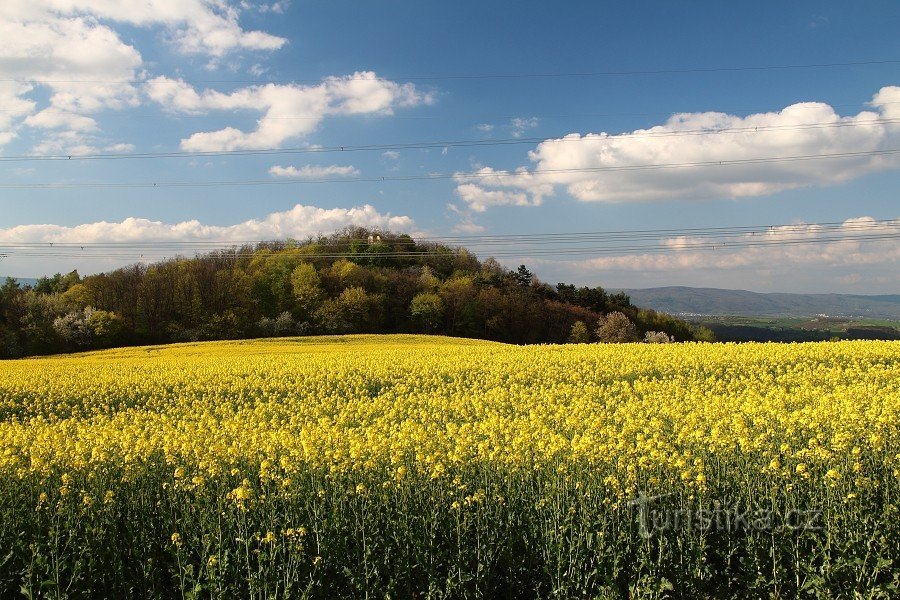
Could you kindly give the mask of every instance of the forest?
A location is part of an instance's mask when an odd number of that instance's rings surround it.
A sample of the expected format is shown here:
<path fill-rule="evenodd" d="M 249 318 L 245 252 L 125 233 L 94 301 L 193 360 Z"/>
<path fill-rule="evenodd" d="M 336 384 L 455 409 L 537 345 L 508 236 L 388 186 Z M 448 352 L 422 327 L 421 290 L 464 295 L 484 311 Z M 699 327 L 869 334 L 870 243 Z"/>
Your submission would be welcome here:
<path fill-rule="evenodd" d="M 31 287 L 8 277 L 0 289 L 0 359 L 122 346 L 191 341 L 343 333 L 430 333 L 524 344 L 605 341 L 635 341 L 644 335 L 675 341 L 713 340 L 711 331 L 665 314 L 633 306 L 625 293 L 609 293 L 602 288 L 559 283 L 553 286 L 539 280 L 523 265 L 511 271 L 492 258 L 481 260 L 464 248 L 414 240 L 409 235 L 351 227 L 329 236 L 237 246 L 192 257 L 175 257 L 152 264 L 135 264 L 108 272 L 81 277 L 77 271 L 41 278 Z M 606 340 L 603 332 L 619 328 L 614 318 L 602 327 L 608 314 L 625 321 L 625 336 Z"/>

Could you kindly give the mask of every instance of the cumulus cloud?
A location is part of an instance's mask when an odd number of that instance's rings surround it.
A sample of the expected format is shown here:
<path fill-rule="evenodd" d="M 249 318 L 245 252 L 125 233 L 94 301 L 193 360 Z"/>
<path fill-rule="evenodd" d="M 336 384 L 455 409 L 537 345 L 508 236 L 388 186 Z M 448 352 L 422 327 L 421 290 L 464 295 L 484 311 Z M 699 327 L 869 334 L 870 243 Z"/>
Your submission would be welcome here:
<path fill-rule="evenodd" d="M 0 102 L 6 108 L 0 118 L 0 147 L 12 141 L 25 126 L 42 132 L 43 140 L 35 151 L 61 151 L 73 154 L 100 147 L 107 141 L 97 137 L 98 125 L 91 115 L 107 109 L 116 110 L 136 106 L 140 100 L 140 94 L 132 82 L 141 77 L 140 70 L 143 64 L 141 54 L 112 28 L 113 23 L 160 29 L 165 32 L 164 38 L 182 52 L 220 57 L 234 50 L 275 50 L 287 41 L 260 31 L 244 31 L 239 24 L 239 10 L 226 0 L 144 0 L 140 2 L 125 0 L 4 0 L 0 6 L 0 79 L 25 82 L 0 84 Z M 49 93 L 49 101 L 41 108 L 27 96 L 43 89 Z"/>
<path fill-rule="evenodd" d="M 855 288 L 865 293 L 896 293 L 896 271 L 900 258 L 900 246 L 895 239 L 852 239 L 864 236 L 896 234 L 900 231 L 900 219 L 881 224 L 870 217 L 858 217 L 845 221 L 840 227 L 832 228 L 802 223 L 772 228 L 766 231 L 734 237 L 712 249 L 698 250 L 697 245 L 709 245 L 709 238 L 682 237 L 662 238 L 657 242 L 665 252 L 614 254 L 570 262 L 566 265 L 567 272 L 580 274 L 581 280 L 589 273 L 602 274 L 608 286 L 616 277 L 623 287 L 640 287 L 644 285 L 712 285 L 716 287 L 746 287 L 749 273 L 756 287 L 783 291 L 793 289 L 832 291 Z M 784 244 L 788 240 L 811 242 Z"/>
<path fill-rule="evenodd" d="M 45 15 L 44 19 L 18 20 L 8 17 L 10 6 L 4 5 L 0 12 L 0 77 L 29 83 L 0 83 L 0 103 L 13 109 L 0 116 L 0 146 L 16 137 L 23 125 L 43 131 L 48 138 L 55 138 L 61 146 L 68 140 L 58 137 L 58 132 L 72 132 L 69 136 L 78 146 L 83 139 L 97 130 L 97 123 L 89 114 L 106 109 L 119 109 L 136 105 L 138 101 L 138 91 L 128 82 L 134 79 L 142 59 L 137 50 L 121 41 L 112 29 L 86 17 L 59 18 Z M 28 98 L 38 87 L 49 91 L 48 103 L 39 110 L 37 102 Z"/>
<path fill-rule="evenodd" d="M 0 105 L 8 108 L 0 112 L 0 148 L 17 137 L 17 124 L 18 120 L 32 113 L 36 106 L 35 102 L 22 97 L 31 90 L 33 86 L 9 82 L 0 82 Z"/>
<path fill-rule="evenodd" d="M 49 22 L 67 19 L 86 19 L 124 23 L 140 27 L 162 26 L 178 50 L 185 53 L 200 53 L 216 56 L 238 49 L 261 50 L 276 50 L 286 43 L 286 39 L 259 31 L 246 31 L 239 24 L 241 6 L 227 0 L 143 0 L 139 2 L 128 0 L 53 0 L 49 2 L 37 2 L 26 0 L 5 0 L 0 11 L 0 17 L 21 22 Z"/>
<path fill-rule="evenodd" d="M 193 220 L 171 223 L 135 217 L 116 222 L 101 221 L 72 226 L 49 224 L 22 225 L 0 230 L 0 251 L 9 254 L 3 262 L 4 272 L 19 274 L 39 274 L 60 271 L 60 260 L 70 260 L 72 267 L 83 273 L 97 272 L 129 264 L 139 260 L 147 262 L 172 253 L 193 253 L 192 247 L 177 248 L 177 242 L 208 241 L 225 246 L 242 242 L 292 238 L 299 239 L 332 232 L 351 225 L 415 233 L 415 223 L 411 217 L 380 212 L 370 204 L 349 208 L 327 208 L 298 204 L 291 209 L 230 225 L 212 225 Z M 24 243 L 46 243 L 47 257 L 41 257 L 40 247 L 28 250 L 37 256 L 22 257 L 8 247 Z M 126 243 L 133 246 L 131 250 L 122 250 L 118 255 L 107 247 L 91 247 L 90 243 Z M 84 249 L 70 249 L 68 255 L 58 256 L 62 243 L 83 245 Z M 153 242 L 166 242 L 166 250 L 154 249 Z"/>
<path fill-rule="evenodd" d="M 269 173 L 275 177 L 305 179 L 313 179 L 339 176 L 354 176 L 359 174 L 359 170 L 355 167 L 350 165 L 345 166 L 337 165 L 321 166 L 308 164 L 298 168 L 294 166 L 284 166 L 274 165 L 269 169 Z"/>
<path fill-rule="evenodd" d="M 263 112 L 255 130 L 246 132 L 230 126 L 216 131 L 195 133 L 180 142 L 183 150 L 200 152 L 278 147 L 285 141 L 306 135 L 314 131 L 325 117 L 335 115 L 380 114 L 389 115 L 397 108 L 432 103 L 432 95 L 421 93 L 413 84 L 400 84 L 379 78 L 374 72 L 358 72 L 345 77 L 328 77 L 318 85 L 271 84 L 241 88 L 228 94 L 213 90 L 198 91 L 182 80 L 159 77 L 149 80 L 143 88 L 148 97 L 170 111 L 193 114 L 199 114 L 214 110 L 241 110 Z"/>
<path fill-rule="evenodd" d="M 900 145 L 900 86 L 883 87 L 870 102 L 871 108 L 852 116 L 840 116 L 828 104 L 812 102 L 794 104 L 778 112 L 759 113 L 744 117 L 715 112 L 675 114 L 662 125 L 623 134 L 589 133 L 584 135 L 573 133 L 562 138 L 545 140 L 529 153 L 533 174 L 524 181 L 525 169 L 510 174 L 494 170 L 499 176 L 478 182 L 459 179 L 466 188 L 459 196 L 472 198 L 483 207 L 474 185 L 485 191 L 501 191 L 500 199 L 518 198 L 518 194 L 527 193 L 531 202 L 498 202 L 494 204 L 537 205 L 547 188 L 539 187 L 540 194 L 534 194 L 536 184 L 567 191 L 572 197 L 584 201 L 618 202 L 748 197 L 769 194 L 800 187 L 838 184 L 876 171 L 900 168 L 900 158 L 897 154 L 852 156 L 831 159 L 715 164 L 724 162 L 829 154 L 865 153 L 896 148 Z M 631 168 L 644 165 L 668 166 L 664 168 Z M 708 166 L 683 166 L 702 162 Z"/>
<path fill-rule="evenodd" d="M 411 231 L 415 222 L 408 216 L 395 216 L 380 212 L 368 204 L 357 207 L 328 209 L 298 204 L 289 210 L 272 213 L 260 219 L 254 219 L 231 225 L 220 226 L 204 224 L 197 220 L 169 223 L 141 218 L 131 217 L 119 222 L 103 221 L 72 226 L 45 224 L 22 225 L 0 230 L 0 244 L 12 244 L 28 242 L 65 243 L 119 242 L 196 241 L 210 240 L 227 242 L 232 241 L 269 240 L 304 237 L 334 231 L 350 225 L 405 231 Z"/>
<path fill-rule="evenodd" d="M 457 182 L 456 194 L 472 211 L 483 212 L 492 206 L 537 206 L 541 204 L 544 197 L 553 193 L 553 186 L 522 168 L 514 172 L 497 171 L 489 167 L 484 167 L 471 174 L 457 173 L 454 178 Z"/>

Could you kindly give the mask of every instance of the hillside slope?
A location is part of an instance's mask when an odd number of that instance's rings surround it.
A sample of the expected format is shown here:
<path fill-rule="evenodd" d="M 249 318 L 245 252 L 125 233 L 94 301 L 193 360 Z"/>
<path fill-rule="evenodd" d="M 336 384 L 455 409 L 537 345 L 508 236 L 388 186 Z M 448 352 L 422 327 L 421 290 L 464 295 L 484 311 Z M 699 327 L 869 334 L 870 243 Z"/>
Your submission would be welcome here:
<path fill-rule="evenodd" d="M 781 293 L 761 293 L 742 290 L 733 290 L 673 286 L 667 287 L 625 290 L 635 304 L 672 314 L 717 316 L 722 315 L 772 317 L 808 317 L 820 315 L 900 320 L 900 295 L 801 294 Z"/>

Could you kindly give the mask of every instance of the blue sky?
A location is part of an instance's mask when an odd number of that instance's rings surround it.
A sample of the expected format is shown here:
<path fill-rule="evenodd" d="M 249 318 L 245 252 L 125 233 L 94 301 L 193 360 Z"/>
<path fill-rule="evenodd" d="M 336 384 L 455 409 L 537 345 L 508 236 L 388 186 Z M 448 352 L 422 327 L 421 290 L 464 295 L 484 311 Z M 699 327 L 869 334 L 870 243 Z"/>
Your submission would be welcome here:
<path fill-rule="evenodd" d="M 134 257 L 27 256 L 14 244 L 73 243 L 128 242 L 148 257 L 159 254 L 158 242 L 302 237 L 354 223 L 402 230 L 425 236 L 506 234 L 848 222 L 847 236 L 871 226 L 891 234 L 892 228 L 871 222 L 899 218 L 900 156 L 866 154 L 836 159 L 637 171 L 604 168 L 881 151 L 900 148 L 900 61 L 900 5 L 894 2 L 724 3 L 541 3 L 409 2 L 152 0 L 139 10 L 124 0 L 8 1 L 0 11 L 0 157 L 71 154 L 71 161 L 9 161 L 0 163 L 0 251 L 0 273 L 27 276 L 76 268 L 87 273 L 123 265 Z M 760 291 L 898 293 L 897 240 L 853 241 L 708 252 L 678 250 L 686 236 L 661 237 L 672 253 L 536 256 L 526 248 L 507 248 L 509 265 L 525 262 L 544 280 L 621 287 L 684 285 L 746 288 Z M 78 155 L 225 151 L 519 138 L 533 140 L 522 144 L 355 152 L 101 160 L 79 160 Z M 85 188 L 81 183 L 264 181 L 288 184 L 186 188 Z M 351 180 L 430 174 L 459 174 L 453 179 L 372 182 Z M 726 70 L 747 67 L 866 62 L 874 64 L 812 68 Z M 807 224 L 788 233 L 814 239 L 823 232 Z M 59 189 L 10 188 L 45 183 L 71 184 Z M 561 73 L 631 73 L 564 77 Z M 549 77 L 475 77 L 525 74 Z"/>

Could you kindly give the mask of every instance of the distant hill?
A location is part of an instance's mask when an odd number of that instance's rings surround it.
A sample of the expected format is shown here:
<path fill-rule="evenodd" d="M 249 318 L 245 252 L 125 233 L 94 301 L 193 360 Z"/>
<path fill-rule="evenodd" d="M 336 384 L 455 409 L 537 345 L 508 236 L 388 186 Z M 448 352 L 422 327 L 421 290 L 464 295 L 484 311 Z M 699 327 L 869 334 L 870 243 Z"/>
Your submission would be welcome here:
<path fill-rule="evenodd" d="M 562 284 L 553 287 L 538 280 L 524 265 L 512 272 L 493 259 L 481 261 L 464 248 L 413 239 L 410 235 L 349 227 L 333 234 L 301 241 L 273 241 L 213 251 L 191 258 L 173 258 L 149 265 L 134 265 L 81 278 L 76 271 L 44 278 L 35 287 L 11 286 L 0 293 L 0 358 L 122 346 L 203 340 L 350 333 L 426 333 L 518 343 L 558 343 L 605 338 L 642 339 L 646 332 L 663 332 L 679 341 L 713 339 L 711 331 L 684 320 L 633 306 L 626 294 L 608 294 L 604 289 Z M 634 330 L 591 332 L 603 317 L 614 312 L 625 313 Z"/>
<path fill-rule="evenodd" d="M 781 293 L 760 293 L 742 290 L 731 290 L 711 288 L 697 288 L 675 286 L 669 287 L 624 290 L 635 304 L 676 315 L 710 316 L 787 317 L 810 317 L 820 315 L 877 319 L 900 320 L 900 295 L 801 294 Z"/>
<path fill-rule="evenodd" d="M 32 286 L 37 283 L 37 279 L 32 278 L 14 277 L 21 286 L 27 285 Z M 6 280 L 8 276 L 0 276 L 0 286 Z"/>

